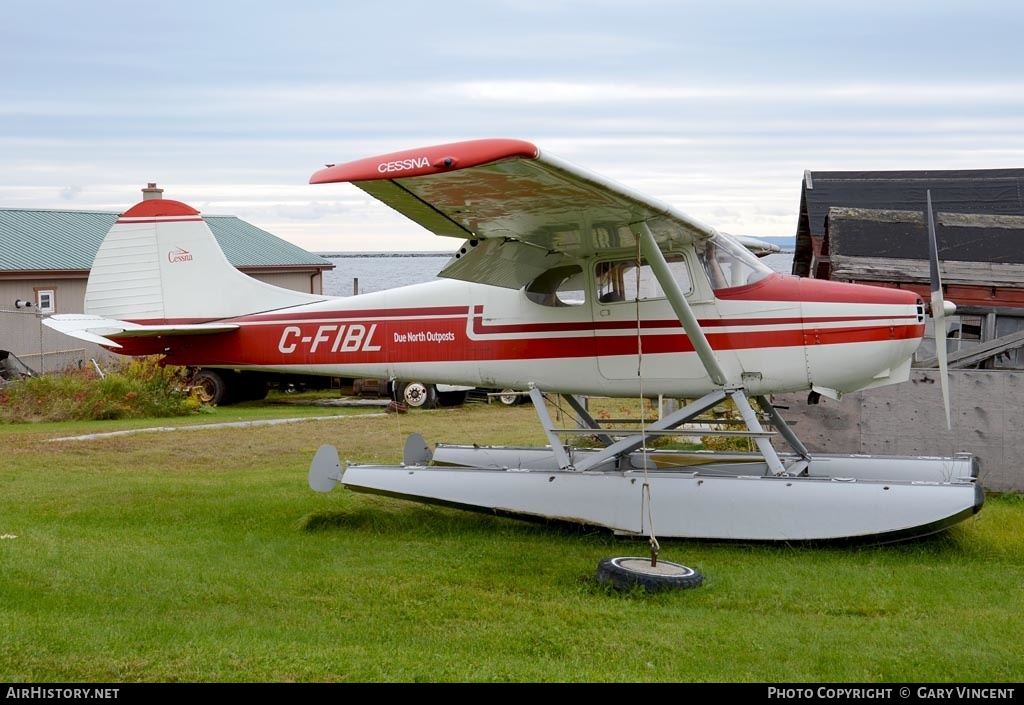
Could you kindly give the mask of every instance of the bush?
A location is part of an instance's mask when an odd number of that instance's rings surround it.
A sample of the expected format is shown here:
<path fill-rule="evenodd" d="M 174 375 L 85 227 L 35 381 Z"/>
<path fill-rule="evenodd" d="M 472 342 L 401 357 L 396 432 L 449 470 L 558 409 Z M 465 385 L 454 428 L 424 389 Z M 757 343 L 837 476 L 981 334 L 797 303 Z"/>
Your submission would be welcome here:
<path fill-rule="evenodd" d="M 102 377 L 94 368 L 73 368 L 57 373 L 42 375 L 18 381 L 0 389 L 0 423 L 21 423 L 51 421 L 170 417 L 188 415 L 196 412 L 201 404 L 184 391 L 185 368 L 161 365 L 158 358 L 132 358 L 114 365 Z"/>

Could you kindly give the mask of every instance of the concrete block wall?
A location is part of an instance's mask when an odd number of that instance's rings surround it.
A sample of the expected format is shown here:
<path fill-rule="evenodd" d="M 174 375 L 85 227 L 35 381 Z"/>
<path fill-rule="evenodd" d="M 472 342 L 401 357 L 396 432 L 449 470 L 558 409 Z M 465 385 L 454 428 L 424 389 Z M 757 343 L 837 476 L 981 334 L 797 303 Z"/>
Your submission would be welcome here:
<path fill-rule="evenodd" d="M 915 369 L 909 382 L 846 395 L 837 401 L 822 397 L 817 405 L 807 404 L 807 393 L 774 395 L 773 402 L 809 451 L 882 455 L 943 456 L 968 451 L 977 456 L 981 464 L 981 481 L 986 490 L 1000 492 L 1024 492 L 1024 374 L 1018 371 L 950 370 L 950 398 L 952 430 L 947 429 L 938 369 Z M 788 449 L 783 439 L 773 439 L 779 449 Z"/>

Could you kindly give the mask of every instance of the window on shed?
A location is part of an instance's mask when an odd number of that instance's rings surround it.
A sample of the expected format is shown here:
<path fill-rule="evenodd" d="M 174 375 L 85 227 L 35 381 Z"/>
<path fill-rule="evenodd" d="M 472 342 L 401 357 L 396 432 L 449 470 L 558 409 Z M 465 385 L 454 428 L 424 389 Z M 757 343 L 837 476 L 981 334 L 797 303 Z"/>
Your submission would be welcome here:
<path fill-rule="evenodd" d="M 992 369 L 1024 369 L 1024 349 L 1018 347 L 998 354 L 992 360 Z M 997 338 L 1014 334 L 1024 330 L 1024 317 L 1006 316 L 998 315 L 995 322 L 995 337 Z"/>
<path fill-rule="evenodd" d="M 982 337 L 983 317 L 979 315 L 962 315 L 951 317 L 947 334 L 947 349 L 949 353 L 958 352 L 967 352 L 978 347 Z"/>
<path fill-rule="evenodd" d="M 947 355 L 962 352 L 969 352 L 976 349 L 981 345 L 984 317 L 980 315 L 954 315 L 946 318 L 947 324 L 946 343 Z M 925 324 L 925 333 L 921 344 L 914 355 L 915 362 L 935 360 L 937 347 L 934 332 L 934 318 L 928 317 Z"/>
<path fill-rule="evenodd" d="M 36 289 L 36 304 L 38 313 L 54 313 L 56 310 L 55 289 Z"/>

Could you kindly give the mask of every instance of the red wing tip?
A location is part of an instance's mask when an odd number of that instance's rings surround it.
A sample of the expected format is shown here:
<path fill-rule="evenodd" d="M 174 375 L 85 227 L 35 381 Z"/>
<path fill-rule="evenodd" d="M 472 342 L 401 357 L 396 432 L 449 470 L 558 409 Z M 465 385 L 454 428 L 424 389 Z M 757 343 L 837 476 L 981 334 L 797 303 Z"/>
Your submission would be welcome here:
<path fill-rule="evenodd" d="M 531 143 L 523 140 L 494 138 L 465 141 L 417 148 L 357 160 L 343 164 L 331 165 L 314 173 L 310 179 L 311 184 L 395 179 L 434 174 L 452 170 L 463 169 L 513 158 L 534 159 L 539 156 L 539 149 Z"/>

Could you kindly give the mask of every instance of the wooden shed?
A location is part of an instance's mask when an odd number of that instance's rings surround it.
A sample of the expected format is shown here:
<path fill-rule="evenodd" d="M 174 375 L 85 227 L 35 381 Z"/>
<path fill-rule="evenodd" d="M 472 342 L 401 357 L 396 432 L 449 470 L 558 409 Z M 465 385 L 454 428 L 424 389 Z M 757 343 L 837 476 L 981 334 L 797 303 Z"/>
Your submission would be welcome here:
<path fill-rule="evenodd" d="M 946 298 L 957 304 L 957 314 L 948 321 L 949 352 L 953 366 L 1024 370 L 1024 257 L 1024 169 L 866 172 L 804 172 L 793 271 L 797 275 L 912 289 L 928 300 L 930 294 L 929 253 L 925 211 L 927 194 L 931 192 L 941 273 Z M 927 366 L 935 362 L 934 342 L 922 346 L 917 364 Z"/>
<path fill-rule="evenodd" d="M 944 456 L 969 451 L 980 460 L 982 485 L 989 491 L 1024 491 L 1024 443 L 1017 431 L 1024 423 L 1024 408 L 1020 403 L 1024 380 L 1024 246 L 1024 169 L 864 172 L 804 172 L 792 273 L 805 276 L 912 289 L 929 301 L 931 288 L 925 208 L 927 192 L 931 192 L 944 297 L 958 305 L 956 314 L 947 320 L 947 347 L 950 370 L 951 428 L 946 423 L 934 338 L 926 338 L 918 352 L 909 382 L 845 395 L 841 400 L 821 399 L 811 404 L 804 394 L 775 395 L 774 399 L 811 452 Z"/>

